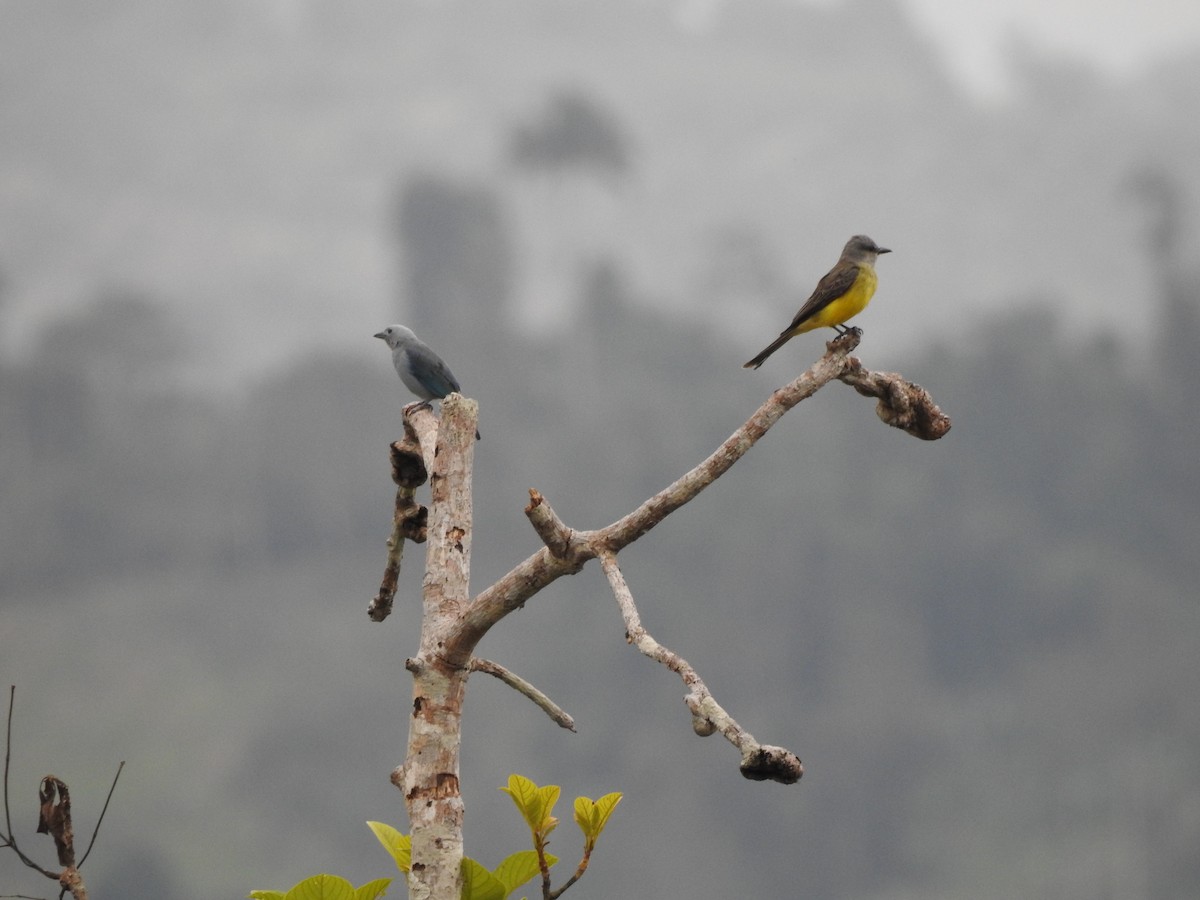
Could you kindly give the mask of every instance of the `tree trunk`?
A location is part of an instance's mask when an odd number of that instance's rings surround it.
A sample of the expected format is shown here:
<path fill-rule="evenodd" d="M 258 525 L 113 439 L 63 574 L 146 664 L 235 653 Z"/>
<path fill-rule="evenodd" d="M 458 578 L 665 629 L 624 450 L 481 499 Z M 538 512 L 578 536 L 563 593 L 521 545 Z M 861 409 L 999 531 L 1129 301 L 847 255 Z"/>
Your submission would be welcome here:
<path fill-rule="evenodd" d="M 472 516 L 471 483 L 477 409 L 476 402 L 452 395 L 443 404 L 430 480 L 432 498 L 428 523 L 423 600 L 423 627 L 418 655 L 405 663 L 414 676 L 410 729 L 405 763 L 393 774 L 393 780 L 403 791 L 411 828 L 412 864 L 408 879 L 409 897 L 418 900 L 461 900 L 464 808 L 459 781 L 461 718 L 473 645 L 454 655 L 446 654 L 447 638 L 468 603 Z M 422 441 L 429 441 L 429 431 L 424 432 Z"/>

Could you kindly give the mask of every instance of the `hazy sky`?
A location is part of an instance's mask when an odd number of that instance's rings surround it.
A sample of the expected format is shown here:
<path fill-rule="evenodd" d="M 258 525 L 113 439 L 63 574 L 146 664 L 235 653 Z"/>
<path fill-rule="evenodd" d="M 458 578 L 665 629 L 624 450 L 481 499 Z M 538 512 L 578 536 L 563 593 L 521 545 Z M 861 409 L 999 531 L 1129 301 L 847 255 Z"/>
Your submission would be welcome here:
<path fill-rule="evenodd" d="M 1200 3 L 1195 0 L 952 0 L 902 0 L 925 32 L 935 39 L 951 66 L 973 86 L 986 93 L 1003 92 L 1005 46 L 1015 38 L 1046 51 L 1086 60 L 1106 69 L 1126 74 L 1165 54 L 1200 45 Z"/>
<path fill-rule="evenodd" d="M 245 9 L 258 5 L 258 19 L 284 26 L 323 0 L 252 0 L 226 8 L 233 24 L 191 41 L 171 36 L 170 46 L 187 47 L 177 67 L 165 66 L 159 90 L 146 67 L 163 66 L 152 40 L 133 53 L 117 39 L 122 18 L 112 11 L 79 20 L 98 29 L 96 42 L 55 32 L 55 13 L 74 6 L 29 0 L 11 8 L 41 11 L 22 20 L 0 2 L 0 64 L 7 61 L 0 154 L 13 147 L 13 160 L 0 159 L 0 269 L 6 270 L 0 350 L 18 353 L 27 336 L 67 303 L 87 303 L 101 287 L 128 286 L 181 308 L 200 302 L 242 342 L 223 337 L 220 371 L 234 377 L 241 365 L 268 366 L 276 359 L 245 317 L 278 315 L 274 301 L 298 323 L 302 313 L 325 317 L 316 340 L 357 347 L 391 313 L 399 279 L 386 206 L 399 176 L 427 147 L 394 119 L 405 92 L 389 88 L 369 97 L 308 91 L 321 81 L 319 60 L 308 66 L 283 54 L 287 26 L 259 63 L 231 36 L 252 32 Z M 1200 0 L 899 0 L 957 81 L 987 96 L 1004 95 L 1005 65 L 1017 43 L 1053 60 L 1077 58 L 1116 78 L 1133 75 L 1170 55 L 1200 48 Z M 802 239 L 784 208 L 818 201 L 820 192 L 797 186 L 788 201 L 740 187 L 725 194 L 663 167 L 659 185 L 629 201 L 663 235 L 662 256 L 675 260 L 655 274 L 669 284 L 687 277 L 695 260 L 693 226 L 748 215 L 782 245 Z M 553 54 L 505 71 L 525 71 L 527 92 L 541 75 L 602 84 L 599 66 Z M 424 111 L 451 134 L 454 98 L 471 94 L 465 85 L 477 67 L 468 66 L 439 89 L 418 81 Z M 478 142 L 456 158 L 472 166 L 514 109 L 532 109 L 533 93 L 491 119 L 465 116 L 463 132 Z M 329 82 L 369 89 L 394 75 L 375 47 Z M 675 4 L 684 25 L 720 27 L 716 10 L 740 0 L 665 0 Z M 1117 308 L 1126 293 L 1105 275 L 1103 304 L 1090 286 L 1066 285 L 1075 308 Z M 728 162 L 716 148 L 730 126 L 725 122 L 694 146 L 696 164 L 722 169 Z M 1135 283 L 1136 247 L 1128 259 L 1078 257 L 1078 266 L 1108 265 Z M 152 23 L 136 20 L 144 30 L 181 27 L 143 2 L 125 4 Z M 581 216 L 588 239 L 603 247 L 615 222 Z M 858 15 L 871 15 L 875 0 L 777 0 L 828 6 L 846 4 Z M 1026 289 L 1017 275 L 993 284 L 983 297 L 1010 298 Z M 125 164 L 125 146 L 160 149 L 140 156 L 144 177 Z M 1138 158 L 1173 160 L 1147 135 L 1144 151 L 1124 150 Z M 786 274 L 803 284 L 822 263 L 804 259 Z M 649 281 L 647 266 L 633 270 L 646 292 L 667 296 L 670 289 Z M 370 326 L 361 328 L 340 306 L 353 296 Z M 980 159 L 982 179 L 1005 169 L 1004 161 Z M 1190 109 L 1161 114 L 1184 125 L 1197 119 Z M 620 98 L 630 85 L 613 81 L 601 91 Z M 1077 214 L 1101 202 L 1076 193 Z M 1020 241 L 995 253 L 1037 252 Z M 1134 214 L 1128 204 L 1104 210 L 1109 217 Z M 678 201 L 694 204 L 686 216 L 669 212 Z M 109 122 L 135 135 L 112 140 Z M 1034 262 L 1027 277 L 1035 283 L 1046 274 Z M 43 92 L 75 104 L 40 103 Z M 303 105 L 274 104 L 275 98 L 302 98 Z M 333 43 L 323 48 L 330 60 L 341 60 Z M 470 102 L 492 103 L 481 88 Z M 120 91 L 139 86 L 136 103 Z M 94 76 L 111 65 L 115 79 Z M 648 259 L 661 247 L 642 243 Z M 420 57 L 420 40 L 404 52 Z M 681 112 L 707 101 L 692 97 Z M 272 328 L 278 348 L 289 340 Z M 665 204 L 663 191 L 680 191 Z M 1180 168 L 1194 172 L 1189 155 Z"/>

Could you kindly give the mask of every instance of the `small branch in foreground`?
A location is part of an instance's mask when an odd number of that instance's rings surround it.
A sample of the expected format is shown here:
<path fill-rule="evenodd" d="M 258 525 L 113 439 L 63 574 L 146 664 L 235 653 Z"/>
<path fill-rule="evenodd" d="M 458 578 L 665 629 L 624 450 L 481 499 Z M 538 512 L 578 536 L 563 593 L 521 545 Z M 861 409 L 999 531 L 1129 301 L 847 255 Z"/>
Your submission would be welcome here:
<path fill-rule="evenodd" d="M 62 780 L 52 775 L 45 776 L 39 786 L 39 818 L 37 832 L 51 835 L 55 843 L 59 864 L 64 867 L 59 873 L 44 868 L 25 855 L 18 846 L 12 829 L 8 786 L 12 741 L 12 725 L 15 691 L 14 684 L 10 689 L 10 700 L 7 720 L 3 796 L 5 820 L 5 832 L 0 837 L 0 848 L 7 847 L 12 849 L 26 866 L 35 870 L 47 878 L 58 882 L 64 894 L 69 893 L 77 900 L 87 900 L 88 892 L 79 870 L 94 845 L 124 764 L 121 762 L 82 858 L 76 863 L 69 788 Z M 5 895 L 15 897 L 24 895 Z"/>
<path fill-rule="evenodd" d="M 78 865 L 81 867 L 89 856 L 95 841 L 111 800 L 121 773 L 125 764 L 124 759 L 119 763 L 118 768 L 103 806 L 94 828 L 87 847 Z"/>
<path fill-rule="evenodd" d="M 615 553 L 605 552 L 600 554 L 600 562 L 625 621 L 627 640 L 646 656 L 666 666 L 679 675 L 690 691 L 685 700 L 693 716 L 693 729 L 698 735 L 707 736 L 719 730 L 740 752 L 742 756 L 740 769 L 744 776 L 753 780 L 772 780 L 786 784 L 796 783 L 803 775 L 803 765 L 796 755 L 783 748 L 761 744 L 720 706 L 694 668 L 678 654 L 658 642 L 642 625 L 635 601 L 621 571 Z"/>
<path fill-rule="evenodd" d="M 41 866 L 29 857 L 19 848 L 11 825 L 11 808 L 9 800 L 9 775 L 11 760 L 12 734 L 12 722 L 15 703 L 15 685 L 10 685 L 10 697 L 7 718 L 5 763 L 3 781 L 3 799 L 5 819 L 5 833 L 0 839 L 0 847 L 8 847 L 12 849 L 24 865 L 35 870 L 44 876 L 53 880 L 58 879 L 58 874 Z"/>
<path fill-rule="evenodd" d="M 490 660 L 474 657 L 470 663 L 471 670 L 483 672 L 493 676 L 525 696 L 541 709 L 559 726 L 574 732 L 576 731 L 573 717 L 556 704 L 543 692 L 503 666 Z"/>
<path fill-rule="evenodd" d="M 571 887 L 580 880 L 585 873 L 589 864 L 592 847 L 586 846 L 582 858 L 575 871 L 559 888 L 551 890 L 548 883 L 543 884 L 543 897 L 547 900 L 557 900 Z"/>

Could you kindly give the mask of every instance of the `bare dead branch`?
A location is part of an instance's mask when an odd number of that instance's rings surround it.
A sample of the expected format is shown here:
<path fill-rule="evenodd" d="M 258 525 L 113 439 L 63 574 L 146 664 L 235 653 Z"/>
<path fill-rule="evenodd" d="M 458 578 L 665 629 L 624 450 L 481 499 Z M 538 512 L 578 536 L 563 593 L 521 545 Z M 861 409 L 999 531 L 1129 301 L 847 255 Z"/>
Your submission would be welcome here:
<path fill-rule="evenodd" d="M 863 369 L 857 358 L 850 358 L 848 368 L 838 378 L 864 396 L 875 397 L 879 400 L 876 409 L 878 417 L 884 422 L 923 440 L 938 440 L 950 430 L 951 423 L 924 389 L 894 373 L 873 373 Z"/>
<path fill-rule="evenodd" d="M 495 677 L 525 696 L 541 709 L 558 725 L 573 732 L 576 731 L 573 718 L 554 702 L 543 692 L 527 681 L 498 663 L 477 657 L 473 657 L 470 662 L 470 670 L 483 672 Z"/>
<path fill-rule="evenodd" d="M 87 847 L 81 859 L 79 860 L 78 867 L 82 866 L 90 853 L 95 841 L 111 800 L 121 773 L 126 762 L 122 760 L 119 764 L 118 768 L 103 806 L 100 814 L 97 820 Z"/>
<path fill-rule="evenodd" d="M 533 491 L 526 513 L 545 545 L 476 597 L 449 641 L 451 655 L 465 665 L 475 644 L 495 623 L 558 578 L 579 571 L 588 560 L 596 558 L 603 549 L 619 551 L 649 531 L 667 516 L 691 500 L 738 461 L 786 413 L 829 382 L 846 376 L 889 396 L 896 422 L 914 421 L 920 436 L 938 437 L 949 429 L 949 421 L 921 388 L 893 375 L 876 375 L 862 368 L 858 360 L 848 356 L 859 344 L 860 334 L 852 331 L 827 343 L 824 356 L 792 382 L 776 390 L 769 399 L 703 462 L 619 520 L 593 532 L 571 530 L 557 518 L 540 493 Z M 931 423 L 926 430 L 919 427 L 925 420 Z"/>
<path fill-rule="evenodd" d="M 35 870 L 44 876 L 53 880 L 58 880 L 59 874 L 41 866 L 23 852 L 18 845 L 11 825 L 11 808 L 9 798 L 9 775 L 11 760 L 12 736 L 12 723 L 15 700 L 15 685 L 10 685 L 10 693 L 6 732 L 6 746 L 3 785 L 3 799 L 5 818 L 5 832 L 0 841 L 0 847 L 11 848 L 24 865 Z"/>
<path fill-rule="evenodd" d="M 10 685 L 10 694 L 7 717 L 5 762 L 3 778 L 3 798 L 5 811 L 6 825 L 5 839 L 12 834 L 8 792 L 8 784 L 11 759 L 11 737 L 12 721 L 15 699 L 15 685 Z"/>
<path fill-rule="evenodd" d="M 125 762 L 121 762 L 83 857 L 76 864 L 69 787 L 60 779 L 52 775 L 45 776 L 39 786 L 39 820 L 37 832 L 50 834 L 55 842 L 59 862 L 64 868 L 57 873 L 39 865 L 23 853 L 18 846 L 12 830 L 8 788 L 8 779 L 11 757 L 12 722 L 15 691 L 14 684 L 10 689 L 10 699 L 7 721 L 3 797 L 6 831 L 0 838 L 0 847 L 10 847 L 24 864 L 49 879 L 58 882 L 64 893 L 69 893 L 77 900 L 87 900 L 88 892 L 79 870 L 92 848 Z M 25 895 L 4 895 L 19 898 Z"/>
<path fill-rule="evenodd" d="M 442 403 L 442 420 L 433 454 L 433 434 L 419 435 L 431 486 L 420 652 L 405 665 L 413 674 L 413 704 L 405 762 L 392 772 L 392 781 L 403 792 L 412 828 L 411 890 L 418 886 L 422 896 L 447 900 L 461 895 L 463 804 L 458 780 L 462 706 L 469 673 L 496 665 L 473 659 L 474 648 L 491 627 L 558 578 L 579 572 L 590 559 L 598 558 L 624 615 L 630 642 L 677 673 L 688 687 L 686 699 L 697 734 L 722 733 L 741 753 L 740 771 L 746 778 L 794 783 L 804 774 L 800 759 L 784 748 L 761 744 L 720 706 L 690 664 L 646 633 L 617 562 L 617 554 L 696 496 L 737 462 L 785 413 L 834 379 L 843 379 L 861 392 L 879 398 L 881 419 L 929 440 L 944 435 L 950 423 L 922 389 L 895 376 L 870 374 L 849 354 L 857 347 L 860 334 L 852 330 L 827 344 L 825 355 L 792 382 L 776 390 L 766 402 L 704 461 L 617 521 L 594 531 L 576 531 L 562 522 L 539 492 L 531 489 L 526 513 L 543 546 L 472 600 L 469 595 L 470 552 L 472 539 L 471 476 L 477 405 L 455 393 Z M 534 697 L 532 687 L 521 692 Z"/>
<path fill-rule="evenodd" d="M 668 515 L 694 498 L 738 461 L 784 414 L 841 374 L 849 364 L 847 355 L 857 344 L 858 338 L 852 333 L 828 343 L 826 354 L 811 367 L 790 383 L 776 390 L 770 399 L 766 402 L 710 456 L 667 488 L 650 498 L 629 514 L 596 533 L 596 539 L 617 552 L 639 538 L 661 522 Z"/>
<path fill-rule="evenodd" d="M 403 556 L 403 543 L 404 539 L 401 529 L 402 499 L 401 489 L 397 491 L 396 506 L 393 522 L 393 529 L 386 542 L 388 550 L 385 566 L 385 570 L 379 591 L 368 605 L 368 616 L 372 621 L 381 622 L 391 614 Z"/>
<path fill-rule="evenodd" d="M 565 560 L 570 552 L 575 534 L 557 515 L 542 495 L 536 489 L 530 489 L 530 503 L 524 510 L 532 526 L 554 557 Z"/>
<path fill-rule="evenodd" d="M 428 407 L 414 407 L 403 416 L 405 437 L 390 445 L 392 472 L 392 479 L 397 486 L 394 509 L 392 530 L 386 543 L 388 550 L 384 574 L 379 592 L 369 605 L 368 616 L 373 621 L 382 621 L 390 615 L 400 572 L 405 539 L 420 543 L 426 541 L 428 509 L 415 501 L 415 490 L 427 481 L 432 458 L 427 460 L 423 447 L 433 447 L 437 432 L 437 419 Z"/>
<path fill-rule="evenodd" d="M 620 569 L 615 552 L 607 551 L 600 554 L 600 562 L 622 614 L 626 627 L 627 640 L 646 656 L 664 665 L 678 674 L 689 691 L 685 700 L 692 713 L 694 731 L 703 737 L 719 731 L 741 752 L 741 768 L 743 776 L 757 780 L 773 780 L 786 784 L 797 782 L 804 772 L 800 758 L 785 749 L 761 744 L 734 720 L 715 699 L 698 673 L 682 656 L 658 642 L 642 625 L 636 603 Z"/>

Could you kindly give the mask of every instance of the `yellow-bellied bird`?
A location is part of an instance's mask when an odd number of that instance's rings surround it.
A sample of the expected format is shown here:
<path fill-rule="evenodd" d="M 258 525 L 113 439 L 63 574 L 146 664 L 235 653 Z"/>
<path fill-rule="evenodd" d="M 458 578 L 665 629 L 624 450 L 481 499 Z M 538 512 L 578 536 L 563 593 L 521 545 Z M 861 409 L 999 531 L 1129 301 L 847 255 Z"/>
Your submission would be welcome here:
<path fill-rule="evenodd" d="M 867 235 L 855 235 L 846 243 L 839 261 L 819 282 L 812 294 L 797 313 L 790 324 L 773 342 L 754 358 L 744 364 L 744 368 L 758 368 L 772 354 L 794 336 L 822 327 L 833 327 L 840 335 L 849 330 L 843 327 L 844 323 L 865 309 L 875 292 L 878 280 L 873 266 L 878 256 L 891 251 L 878 245 Z"/>

